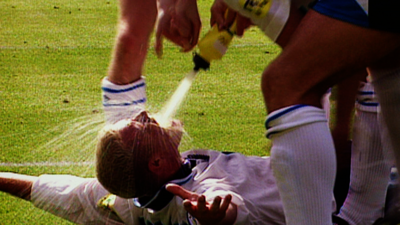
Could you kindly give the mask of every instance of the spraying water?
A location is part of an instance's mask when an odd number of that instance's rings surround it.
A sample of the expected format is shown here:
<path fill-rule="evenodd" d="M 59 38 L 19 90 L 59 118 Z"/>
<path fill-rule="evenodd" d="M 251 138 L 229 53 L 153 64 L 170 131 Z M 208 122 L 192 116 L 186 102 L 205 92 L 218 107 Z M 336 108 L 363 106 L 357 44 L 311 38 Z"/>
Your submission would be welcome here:
<path fill-rule="evenodd" d="M 0 162 L 0 167 L 20 167 L 37 166 L 41 167 L 56 166 L 71 166 L 71 172 L 72 174 L 75 166 L 87 166 L 94 165 L 94 152 L 97 141 L 97 134 L 105 125 L 103 113 L 97 113 L 80 117 L 66 121 L 63 125 L 57 126 L 50 130 L 49 132 L 54 132 L 59 134 L 32 150 L 32 153 L 40 155 L 44 158 L 47 158 L 46 161 L 42 161 L 22 163 L 8 163 Z M 177 111 L 188 92 L 199 70 L 191 70 L 181 82 L 169 100 L 164 105 L 160 112 L 154 115 L 161 126 L 167 126 L 169 122 L 175 115 Z M 92 171 L 89 169 L 80 175 L 91 175 Z M 47 131 L 44 135 L 44 136 L 48 135 Z"/>
<path fill-rule="evenodd" d="M 212 61 L 221 59 L 225 54 L 230 43 L 236 32 L 236 20 L 229 29 L 224 30 L 220 31 L 217 26 L 213 26 L 212 29 L 198 42 L 199 53 L 195 53 L 193 60 L 195 65 L 193 70 L 187 74 L 185 78 L 181 82 L 177 89 L 174 93 L 170 99 L 165 105 L 158 115 L 155 116 L 157 120 L 161 126 L 166 126 L 170 120 L 174 117 L 176 112 L 186 95 L 191 86 L 194 79 L 196 75 L 200 69 L 207 70 L 209 69 L 210 63 Z"/>
<path fill-rule="evenodd" d="M 181 82 L 171 97 L 166 103 L 159 113 L 155 115 L 156 118 L 159 124 L 163 127 L 165 127 L 168 123 L 175 115 L 177 110 L 180 106 L 181 104 L 192 84 L 198 71 L 199 70 L 191 70 Z"/>

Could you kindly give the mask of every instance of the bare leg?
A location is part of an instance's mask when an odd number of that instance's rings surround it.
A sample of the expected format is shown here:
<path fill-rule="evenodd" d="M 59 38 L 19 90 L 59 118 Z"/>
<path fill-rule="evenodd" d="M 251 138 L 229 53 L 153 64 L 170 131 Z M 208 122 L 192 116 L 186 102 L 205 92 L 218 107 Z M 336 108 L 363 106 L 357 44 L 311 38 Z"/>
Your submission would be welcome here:
<path fill-rule="evenodd" d="M 400 35 L 363 28 L 327 17 L 311 10 L 302 21 L 282 53 L 277 59 L 270 64 L 264 72 L 262 83 L 262 88 L 267 108 L 269 112 L 288 106 L 301 103 L 320 107 L 320 96 L 325 92 L 327 87 L 331 86 L 349 75 L 366 67 L 389 53 L 400 44 Z M 287 92 L 294 95 L 288 96 Z"/>

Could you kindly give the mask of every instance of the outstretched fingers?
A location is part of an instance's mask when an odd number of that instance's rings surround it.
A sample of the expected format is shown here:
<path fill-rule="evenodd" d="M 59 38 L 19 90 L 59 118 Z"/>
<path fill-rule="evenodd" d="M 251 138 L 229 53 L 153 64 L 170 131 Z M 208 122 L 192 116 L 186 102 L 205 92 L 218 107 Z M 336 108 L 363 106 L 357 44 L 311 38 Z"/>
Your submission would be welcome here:
<path fill-rule="evenodd" d="M 220 207 L 220 210 L 224 212 L 227 211 L 227 210 L 231 203 L 232 199 L 232 195 L 227 195 L 223 200 L 223 201 Z"/>

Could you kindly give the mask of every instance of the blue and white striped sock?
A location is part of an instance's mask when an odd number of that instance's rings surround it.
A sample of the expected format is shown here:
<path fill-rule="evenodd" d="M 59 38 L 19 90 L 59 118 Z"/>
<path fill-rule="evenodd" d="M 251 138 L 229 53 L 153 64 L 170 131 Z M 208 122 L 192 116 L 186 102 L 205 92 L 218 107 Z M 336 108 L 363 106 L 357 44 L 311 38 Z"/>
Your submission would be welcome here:
<path fill-rule="evenodd" d="M 366 84 L 360 91 L 357 98 L 356 109 L 356 114 L 353 126 L 353 134 L 350 185 L 347 197 L 340 211 L 339 216 L 347 221 L 351 225 L 373 224 L 378 219 L 383 217 L 387 185 L 388 185 L 390 170 L 391 166 L 388 162 L 385 153 L 390 150 L 383 148 L 379 125 L 377 112 L 378 104 L 374 98 L 372 86 Z"/>
<path fill-rule="evenodd" d="M 381 112 L 380 112 L 383 118 L 383 122 L 387 128 L 388 134 L 390 138 L 391 148 L 393 149 L 396 162 L 397 168 L 400 168 L 400 139 L 398 136 L 400 132 L 400 78 L 400 67 L 388 70 L 387 71 L 383 70 L 379 71 L 371 70 L 371 74 L 373 79 L 372 83 L 374 87 L 379 104 L 380 104 Z"/>

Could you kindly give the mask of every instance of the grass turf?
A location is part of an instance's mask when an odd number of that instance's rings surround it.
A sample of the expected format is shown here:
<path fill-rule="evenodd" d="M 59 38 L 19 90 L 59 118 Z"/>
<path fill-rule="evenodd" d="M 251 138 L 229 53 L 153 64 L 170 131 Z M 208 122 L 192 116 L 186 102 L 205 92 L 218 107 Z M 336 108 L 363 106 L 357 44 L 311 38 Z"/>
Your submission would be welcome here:
<path fill-rule="evenodd" d="M 94 166 L 48 165 L 33 165 L 28 163 L 89 162 L 93 160 L 93 141 L 102 119 L 102 111 L 100 99 L 100 80 L 106 75 L 116 32 L 117 12 L 117 1 L 96 1 L 58 0 L 49 2 L 41 0 L 13 0 L 0 2 L 1 13 L 0 42 L 0 73 L 2 77 L 0 81 L 1 124 L 0 129 L 0 171 L 14 172 L 32 175 L 47 173 L 71 174 L 88 177 L 94 176 Z M 281 50 L 256 29 L 250 29 L 242 39 L 235 38 L 225 57 L 221 61 L 213 62 L 210 70 L 199 74 L 176 117 L 184 122 L 188 134 L 181 147 L 182 152 L 191 148 L 209 148 L 224 151 L 235 151 L 250 155 L 267 155 L 270 144 L 264 137 L 264 128 L 263 124 L 266 114 L 260 90 L 260 77 L 263 69 Z M 181 54 L 178 48 L 166 42 L 163 59 L 157 59 L 151 47 L 145 67 L 145 75 L 147 80 L 148 108 L 153 112 L 158 111 L 173 92 L 181 80 L 193 67 L 191 53 Z M 67 222 L 35 208 L 29 203 L 2 193 L 0 193 L 0 224 L 70 224 Z M 208 22 L 211 0 L 198 0 L 203 23 L 203 34 L 209 29 Z M 80 126 L 71 127 L 79 122 Z"/>

